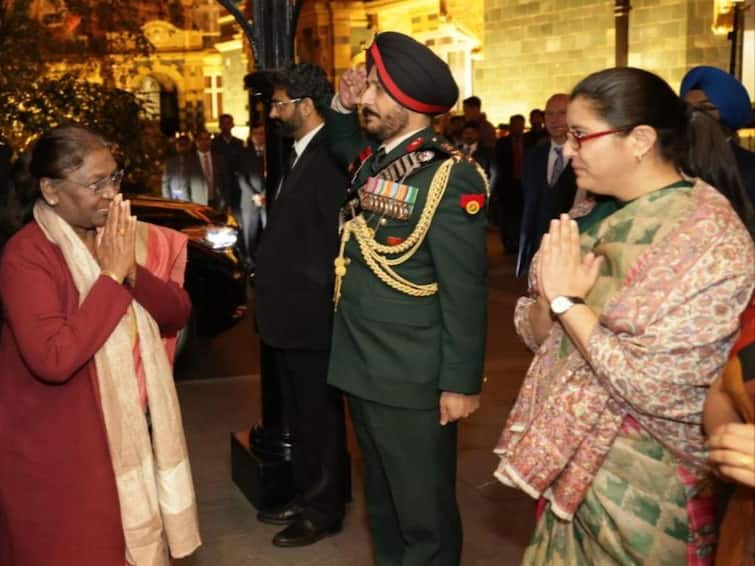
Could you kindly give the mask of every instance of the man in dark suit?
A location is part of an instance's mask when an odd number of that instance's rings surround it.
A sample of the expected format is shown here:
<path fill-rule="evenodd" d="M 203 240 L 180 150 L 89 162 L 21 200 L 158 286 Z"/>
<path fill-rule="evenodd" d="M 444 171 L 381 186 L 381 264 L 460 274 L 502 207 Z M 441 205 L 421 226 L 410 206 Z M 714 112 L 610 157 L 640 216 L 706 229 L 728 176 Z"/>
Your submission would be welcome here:
<path fill-rule="evenodd" d="M 711 114 L 721 125 L 730 142 L 744 187 L 751 201 L 755 203 L 755 153 L 745 149 L 736 142 L 736 131 L 753 123 L 753 110 L 749 96 L 743 85 L 733 76 L 717 68 L 706 66 L 692 68 L 683 78 L 680 90 L 681 96 L 688 102 Z"/>
<path fill-rule="evenodd" d="M 569 210 L 574 201 L 577 188 L 575 176 L 568 159 L 563 153 L 563 146 L 566 141 L 567 130 L 566 115 L 569 98 L 568 94 L 554 94 L 547 102 L 545 113 L 545 126 L 549 136 L 549 143 L 541 143 L 529 149 L 525 154 L 522 175 L 522 187 L 524 204 L 516 273 L 521 276 L 526 274 L 532 258 L 539 247 L 542 237 L 548 230 L 550 220 Z"/>
<path fill-rule="evenodd" d="M 242 230 L 243 247 L 248 267 L 252 268 L 254 264 L 254 259 L 259 232 L 266 226 L 265 187 L 265 125 L 260 123 L 252 125 L 251 135 L 248 146 L 244 150 L 239 168 L 237 172 L 237 180 L 241 189 L 240 208 L 240 222 Z"/>
<path fill-rule="evenodd" d="M 449 111 L 459 93 L 447 64 L 424 45 L 401 33 L 381 32 L 367 52 L 367 70 L 346 70 L 327 120 L 334 146 L 345 161 L 361 156 L 352 178 L 352 194 L 345 211 L 354 217 L 344 223 L 341 252 L 336 260 L 336 311 L 328 382 L 346 391 L 352 420 L 363 458 L 366 504 L 377 565 L 458 566 L 461 554 L 462 530 L 455 492 L 456 473 L 457 422 L 477 410 L 482 379 L 486 326 L 486 181 L 478 168 L 431 128 L 431 117 Z M 381 146 L 366 145 L 355 110 L 361 100 L 366 130 Z"/>
<path fill-rule="evenodd" d="M 279 123 L 285 135 L 293 137 L 292 165 L 279 186 L 267 225 L 258 248 L 255 290 L 256 321 L 264 358 L 272 361 L 262 371 L 272 371 L 281 387 L 284 415 L 293 433 L 292 467 L 296 496 L 290 503 L 279 509 L 260 511 L 258 518 L 264 522 L 289 526 L 273 537 L 273 544 L 284 547 L 303 546 L 340 531 L 345 510 L 345 432 L 342 394 L 326 384 L 332 327 L 333 260 L 338 251 L 338 215 L 348 184 L 344 171 L 330 154 L 324 129 L 323 113 L 334 93 L 323 70 L 311 64 L 298 64 L 274 76 L 270 116 Z"/>
<path fill-rule="evenodd" d="M 162 183 L 162 193 L 165 198 L 177 200 L 184 200 L 220 208 L 225 206 L 227 193 L 231 192 L 228 187 L 229 179 L 229 174 L 222 156 L 211 153 L 211 137 L 207 131 L 199 131 L 195 137 L 196 149 L 192 151 L 190 138 L 184 134 L 177 139 L 177 154 L 167 159 L 164 168 Z"/>
<path fill-rule="evenodd" d="M 481 110 L 481 99 L 476 96 L 471 96 L 463 100 L 463 115 L 465 122 L 475 121 L 479 124 L 480 135 L 479 144 L 484 147 L 491 149 L 495 147 L 496 141 L 496 136 L 495 127 L 487 119 L 486 115 Z"/>
<path fill-rule="evenodd" d="M 229 207 L 236 218 L 240 221 L 242 217 L 241 204 L 241 190 L 237 174 L 243 169 L 244 149 L 244 144 L 242 140 L 232 135 L 232 130 L 235 124 L 233 117 L 229 114 L 222 114 L 219 118 L 219 124 L 220 132 L 213 137 L 211 144 L 211 150 L 214 155 L 221 155 L 228 173 L 224 195 L 225 205 Z"/>
<path fill-rule="evenodd" d="M 533 146 L 548 138 L 548 134 L 544 124 L 545 117 L 544 113 L 539 107 L 531 110 L 529 114 L 530 128 L 523 136 L 523 145 L 525 149 Z"/>
<path fill-rule="evenodd" d="M 212 151 L 223 156 L 230 171 L 235 172 L 238 168 L 241 161 L 244 148 L 244 144 L 242 140 L 232 135 L 232 130 L 235 126 L 233 117 L 229 114 L 222 114 L 219 118 L 219 124 L 220 132 L 213 137 L 211 147 Z"/>
<path fill-rule="evenodd" d="M 499 226 L 504 253 L 513 255 L 517 251 L 520 231 L 523 202 L 521 182 L 521 173 L 524 149 L 524 133 L 525 121 L 524 116 L 518 114 L 510 117 L 510 131 L 509 135 L 498 140 L 495 147 L 496 179 L 493 190 L 499 217 Z"/>
<path fill-rule="evenodd" d="M 494 152 L 492 148 L 480 145 L 479 141 L 480 137 L 480 128 L 479 123 L 473 121 L 465 123 L 462 132 L 462 142 L 459 148 L 464 155 L 473 159 L 480 165 L 491 183 L 492 183 L 492 174 L 494 170 Z"/>

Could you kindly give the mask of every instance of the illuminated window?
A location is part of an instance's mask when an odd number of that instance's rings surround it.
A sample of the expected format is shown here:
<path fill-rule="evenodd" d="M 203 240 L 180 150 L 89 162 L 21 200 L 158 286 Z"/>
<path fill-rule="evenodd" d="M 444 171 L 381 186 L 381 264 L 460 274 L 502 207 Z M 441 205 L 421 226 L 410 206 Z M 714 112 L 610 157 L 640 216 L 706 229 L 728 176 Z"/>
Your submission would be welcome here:
<path fill-rule="evenodd" d="M 206 117 L 210 120 L 216 120 L 223 112 L 223 91 L 222 76 L 218 75 L 205 76 L 204 100 L 205 104 L 205 110 L 208 114 Z"/>

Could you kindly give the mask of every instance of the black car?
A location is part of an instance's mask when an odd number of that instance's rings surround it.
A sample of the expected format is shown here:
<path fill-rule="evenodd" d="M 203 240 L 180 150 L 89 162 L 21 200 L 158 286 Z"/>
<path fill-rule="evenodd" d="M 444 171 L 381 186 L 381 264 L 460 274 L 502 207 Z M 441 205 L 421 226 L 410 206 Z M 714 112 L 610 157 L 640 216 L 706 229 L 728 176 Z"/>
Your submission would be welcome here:
<path fill-rule="evenodd" d="M 188 243 L 185 287 L 192 301 L 192 315 L 186 327 L 179 337 L 178 353 L 196 338 L 212 337 L 229 328 L 245 315 L 247 309 L 246 286 L 246 273 L 240 260 L 237 222 L 231 214 L 206 206 L 184 201 L 175 201 L 153 196 L 125 193 L 126 198 L 130 199 L 132 212 L 140 220 L 171 228 L 186 234 L 189 239 Z"/>

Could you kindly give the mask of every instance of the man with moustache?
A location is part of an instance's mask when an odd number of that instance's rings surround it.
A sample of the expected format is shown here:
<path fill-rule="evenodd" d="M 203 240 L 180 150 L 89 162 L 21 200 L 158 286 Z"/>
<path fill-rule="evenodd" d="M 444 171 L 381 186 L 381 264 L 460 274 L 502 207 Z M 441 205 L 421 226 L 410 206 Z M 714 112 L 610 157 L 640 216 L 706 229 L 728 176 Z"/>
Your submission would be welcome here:
<path fill-rule="evenodd" d="M 753 108 L 747 91 L 740 81 L 730 74 L 717 68 L 708 66 L 698 66 L 689 70 L 682 80 L 680 94 L 688 103 L 708 113 L 719 122 L 729 142 L 736 161 L 743 184 L 751 200 L 755 203 L 755 154 L 739 145 L 736 134 L 737 130 L 753 124 Z"/>
<path fill-rule="evenodd" d="M 558 93 L 550 97 L 546 105 L 545 116 L 545 126 L 551 142 L 538 144 L 525 152 L 522 170 L 522 190 L 524 203 L 516 272 L 519 277 L 527 274 L 532 257 L 538 249 L 543 235 L 548 231 L 550 220 L 559 217 L 561 213 L 568 212 L 573 205 L 577 190 L 575 176 L 568 159 L 563 153 L 563 146 L 566 141 L 567 130 L 566 115 L 569 98 L 567 94 Z"/>
<path fill-rule="evenodd" d="M 294 141 L 289 161 L 290 166 L 280 184 L 257 253 L 255 293 L 256 323 L 261 342 L 262 372 L 273 372 L 273 383 L 280 383 L 284 416 L 293 434 L 292 464 L 295 498 L 282 508 L 259 511 L 259 521 L 288 526 L 273 537 L 273 544 L 280 547 L 304 546 L 341 531 L 345 509 L 346 483 L 344 413 L 341 392 L 326 384 L 332 322 L 333 259 L 338 253 L 338 211 L 346 195 L 347 181 L 344 171 L 331 155 L 326 142 L 323 115 L 334 93 L 323 70 L 315 65 L 298 64 L 274 75 L 270 115 Z"/>
<path fill-rule="evenodd" d="M 346 392 L 353 424 L 363 457 L 366 502 L 377 565 L 459 565 L 462 545 L 461 521 L 455 496 L 457 421 L 472 414 L 478 407 L 482 379 L 486 328 L 486 181 L 479 167 L 431 129 L 431 116 L 449 111 L 459 94 L 447 64 L 424 45 L 400 33 L 382 32 L 367 51 L 367 71 L 348 70 L 343 75 L 327 121 L 333 144 L 344 159 L 361 158 L 353 164 L 350 196 L 346 206 L 340 252 L 335 261 L 335 319 L 328 382 Z M 361 101 L 367 133 L 377 139 L 380 147 L 365 144 L 355 110 Z"/>

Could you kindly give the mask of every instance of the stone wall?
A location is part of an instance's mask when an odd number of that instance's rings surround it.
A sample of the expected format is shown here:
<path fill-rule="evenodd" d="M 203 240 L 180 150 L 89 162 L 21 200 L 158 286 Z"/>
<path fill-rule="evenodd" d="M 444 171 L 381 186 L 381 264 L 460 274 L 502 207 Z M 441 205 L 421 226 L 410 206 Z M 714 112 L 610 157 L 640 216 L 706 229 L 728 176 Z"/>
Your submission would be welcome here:
<path fill-rule="evenodd" d="M 485 0 L 446 0 L 445 3 L 448 20 L 461 25 L 467 31 L 472 35 L 482 41 L 485 35 Z"/>
<path fill-rule="evenodd" d="M 483 99 L 483 109 L 494 123 L 507 122 L 511 114 L 528 112 L 532 107 L 542 107 L 550 94 L 560 91 L 569 91 L 583 76 L 600 69 L 614 66 L 614 2 L 606 0 L 485 0 L 485 29 L 483 54 L 475 69 L 475 91 Z M 661 75 L 676 89 L 688 67 L 705 63 L 726 69 L 728 65 L 728 43 L 726 37 L 712 34 L 713 0 L 632 0 L 629 36 L 629 64 L 646 68 Z"/>
<path fill-rule="evenodd" d="M 629 64 L 650 70 L 658 74 L 668 81 L 674 89 L 678 89 L 682 78 L 689 68 L 705 64 L 728 70 L 730 46 L 726 36 L 715 35 L 711 30 L 713 19 L 713 0 L 632 0 L 633 9 L 630 15 L 630 43 Z"/>
<path fill-rule="evenodd" d="M 584 74 L 614 64 L 613 2 L 582 0 L 523 2 L 519 0 L 486 0 L 485 13 L 485 36 L 483 58 L 477 65 L 475 71 L 475 89 L 483 101 L 483 109 L 493 123 L 508 122 L 510 115 L 520 113 L 526 115 L 534 107 L 543 107 L 549 95 L 556 92 L 569 91 Z"/>

